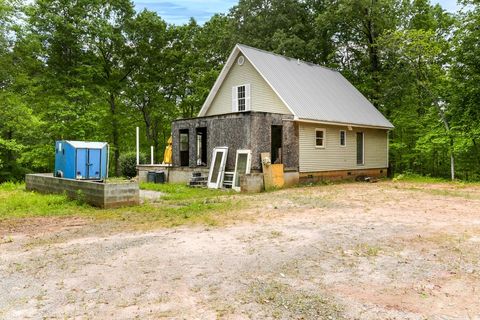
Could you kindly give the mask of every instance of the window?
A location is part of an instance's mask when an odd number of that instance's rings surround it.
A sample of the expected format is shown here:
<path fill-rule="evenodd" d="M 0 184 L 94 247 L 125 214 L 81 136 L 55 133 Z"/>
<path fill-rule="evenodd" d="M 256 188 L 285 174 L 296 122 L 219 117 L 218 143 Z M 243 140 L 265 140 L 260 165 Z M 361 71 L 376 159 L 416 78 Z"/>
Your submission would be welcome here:
<path fill-rule="evenodd" d="M 364 165 L 364 133 L 362 132 L 358 132 L 356 133 L 357 155 L 356 154 L 357 161 L 357 165 Z"/>
<path fill-rule="evenodd" d="M 180 132 L 180 151 L 188 151 L 189 147 L 189 142 L 188 131 L 186 132 Z"/>
<path fill-rule="evenodd" d="M 245 103 L 245 86 L 238 86 L 237 89 L 238 108 L 238 111 L 245 111 L 246 104 Z"/>
<path fill-rule="evenodd" d="M 340 142 L 340 146 L 346 146 L 346 131 L 344 130 L 340 130 L 340 138 L 339 136 Z"/>
<path fill-rule="evenodd" d="M 248 84 L 243 84 L 245 85 L 241 85 L 232 87 L 232 112 L 240 112 L 249 111 L 250 109 L 250 85 Z"/>
<path fill-rule="evenodd" d="M 238 65 L 242 66 L 244 64 L 245 60 L 246 59 L 242 56 L 240 56 L 237 61 Z"/>
<path fill-rule="evenodd" d="M 318 148 L 325 148 L 326 130 L 324 129 L 315 129 L 315 146 Z"/>
<path fill-rule="evenodd" d="M 212 158 L 209 171 L 208 182 L 207 184 L 208 188 L 219 188 L 222 184 L 225 172 L 226 159 L 228 151 L 228 147 L 215 147 L 213 150 Z"/>
<path fill-rule="evenodd" d="M 189 129 L 180 129 L 179 132 L 180 143 L 179 146 L 180 166 L 189 166 Z"/>
<path fill-rule="evenodd" d="M 232 188 L 237 191 L 240 191 L 240 175 L 245 174 L 249 174 L 251 169 L 251 150 L 237 150 L 235 168 Z"/>

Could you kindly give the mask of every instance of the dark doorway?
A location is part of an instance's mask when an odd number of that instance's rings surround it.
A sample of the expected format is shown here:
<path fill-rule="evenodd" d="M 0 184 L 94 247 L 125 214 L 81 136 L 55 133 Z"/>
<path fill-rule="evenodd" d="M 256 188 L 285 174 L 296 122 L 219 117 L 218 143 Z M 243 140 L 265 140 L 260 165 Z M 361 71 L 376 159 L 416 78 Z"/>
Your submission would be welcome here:
<path fill-rule="evenodd" d="M 200 127 L 196 129 L 196 155 L 197 163 L 195 163 L 199 166 L 206 166 L 207 164 L 207 128 L 205 127 Z"/>
<path fill-rule="evenodd" d="M 277 163 L 277 164 L 282 163 L 282 126 L 278 125 L 274 125 L 272 126 L 271 127 L 271 162 L 272 164 Z"/>
<path fill-rule="evenodd" d="M 179 129 L 180 141 L 180 165 L 183 166 L 189 166 L 189 130 L 187 129 L 181 129 L 180 131 Z"/>

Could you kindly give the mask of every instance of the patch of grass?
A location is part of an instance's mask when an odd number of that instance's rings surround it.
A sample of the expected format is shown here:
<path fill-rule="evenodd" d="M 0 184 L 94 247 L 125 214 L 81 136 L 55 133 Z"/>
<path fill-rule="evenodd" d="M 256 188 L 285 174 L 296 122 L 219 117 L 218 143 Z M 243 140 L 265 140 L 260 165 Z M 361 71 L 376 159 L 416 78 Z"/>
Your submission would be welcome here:
<path fill-rule="evenodd" d="M 402 174 L 395 175 L 395 177 L 391 180 L 395 182 L 398 181 L 408 182 L 429 183 L 445 183 L 449 182 L 453 182 L 444 178 L 435 177 L 419 175 L 420 174 L 408 173 L 404 173 Z"/>
<path fill-rule="evenodd" d="M 283 236 L 283 232 L 275 230 L 272 230 L 270 233 L 270 237 L 271 239 L 278 238 L 282 236 Z"/>
<path fill-rule="evenodd" d="M 211 226 L 220 225 L 230 218 L 235 219 L 237 215 L 230 215 L 244 206 L 245 202 L 237 197 L 228 197 L 233 193 L 219 190 L 193 189 L 179 185 L 147 185 L 142 188 L 149 187 L 167 193 L 166 197 L 159 202 L 153 203 L 146 203 L 140 206 L 126 207 L 114 209 L 101 209 L 92 207 L 80 200 L 70 200 L 64 195 L 46 195 L 33 192 L 26 192 L 24 184 L 6 183 L 0 185 L 0 221 L 13 218 L 46 217 L 62 216 L 69 217 L 89 217 L 100 220 L 115 220 L 137 228 L 149 228 L 167 226 L 176 226 L 186 224 L 205 224 Z"/>
<path fill-rule="evenodd" d="M 141 183 L 140 188 L 144 190 L 150 190 L 157 191 L 161 192 L 165 194 L 161 199 L 168 200 L 203 199 L 215 197 L 228 195 L 237 194 L 235 191 L 231 190 L 216 189 L 196 188 L 191 188 L 184 184 L 173 184 L 167 183 L 163 184 L 145 183 Z"/>
<path fill-rule="evenodd" d="M 458 186 L 460 187 L 465 186 L 476 186 L 480 185 L 480 181 L 469 181 L 461 180 L 457 179 L 453 181 L 450 179 L 438 177 L 432 177 L 428 175 L 423 175 L 412 173 L 408 173 L 397 174 L 391 181 L 406 182 L 429 183 L 446 183 Z"/>
<path fill-rule="evenodd" d="M 457 197 L 468 199 L 480 199 L 480 195 L 473 194 L 466 192 L 456 191 L 452 190 L 432 189 L 418 189 L 421 191 L 429 193 L 435 195 Z"/>
<path fill-rule="evenodd" d="M 65 195 L 44 195 L 33 192 L 29 192 L 25 191 L 25 185 L 17 183 L 5 183 L 0 185 L 0 220 L 8 218 L 40 217 L 51 216 L 63 216 L 82 215 L 96 210 L 84 204 L 79 204 L 73 201 L 68 200 Z"/>
<path fill-rule="evenodd" d="M 241 208 L 242 204 L 240 201 L 226 200 L 214 202 L 198 201 L 193 201 L 186 203 L 167 203 L 163 202 L 152 204 L 147 203 L 143 205 L 134 207 L 105 210 L 105 213 L 110 215 L 110 218 L 121 220 L 141 229 L 164 226 L 171 227 L 187 224 L 205 224 L 211 226 L 215 226 L 223 223 L 227 218 L 227 213 Z"/>
<path fill-rule="evenodd" d="M 342 315 L 342 308 L 336 304 L 330 299 L 323 296 L 316 292 L 315 293 L 297 289 L 289 285 L 276 281 L 262 282 L 264 281 L 255 281 L 249 288 L 247 293 L 248 299 L 252 298 L 258 304 L 262 306 L 267 317 L 272 317 L 278 319 L 345 319 Z"/>
<path fill-rule="evenodd" d="M 400 189 L 402 189 L 421 192 L 433 195 L 435 195 L 447 197 L 455 197 L 467 199 L 480 199 L 480 195 L 476 193 L 471 193 L 467 191 L 461 191 L 445 189 L 421 188 L 423 187 L 408 186 L 410 187 L 405 187 Z"/>
<path fill-rule="evenodd" d="M 355 255 L 359 256 L 368 257 L 374 257 L 378 256 L 381 251 L 381 248 L 377 246 L 372 246 L 365 243 L 360 243 L 362 244 L 357 244 L 354 249 L 354 251 Z"/>

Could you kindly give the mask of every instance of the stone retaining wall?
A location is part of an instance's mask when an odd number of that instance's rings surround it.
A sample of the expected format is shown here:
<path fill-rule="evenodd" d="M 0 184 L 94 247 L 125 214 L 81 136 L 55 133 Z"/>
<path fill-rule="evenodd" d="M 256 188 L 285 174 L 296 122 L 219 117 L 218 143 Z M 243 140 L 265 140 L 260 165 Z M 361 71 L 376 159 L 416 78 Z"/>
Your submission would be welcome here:
<path fill-rule="evenodd" d="M 27 174 L 26 179 L 26 190 L 50 194 L 61 194 L 65 193 L 70 199 L 80 199 L 91 205 L 103 208 L 113 208 L 132 205 L 137 205 L 140 203 L 139 196 L 139 188 L 138 183 L 129 182 L 121 183 L 103 183 L 79 180 L 73 180 L 54 177 L 53 174 Z"/>

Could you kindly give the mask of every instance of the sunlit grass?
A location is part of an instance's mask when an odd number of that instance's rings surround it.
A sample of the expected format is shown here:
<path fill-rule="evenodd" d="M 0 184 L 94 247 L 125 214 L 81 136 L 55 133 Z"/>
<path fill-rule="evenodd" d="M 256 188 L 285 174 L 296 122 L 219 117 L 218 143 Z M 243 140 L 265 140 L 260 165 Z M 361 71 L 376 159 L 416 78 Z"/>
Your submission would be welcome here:
<path fill-rule="evenodd" d="M 199 188 L 193 188 L 189 187 L 185 184 L 181 184 L 167 183 L 163 184 L 145 183 L 141 183 L 139 188 L 146 190 L 150 190 L 157 191 L 161 192 L 165 194 L 161 199 L 168 200 L 174 200 L 197 199 L 204 199 L 227 195 L 236 194 L 236 192 L 232 190 Z"/>
<path fill-rule="evenodd" d="M 426 175 L 422 175 L 413 173 L 405 173 L 401 174 L 397 174 L 393 179 L 394 182 L 398 181 L 399 182 L 405 182 L 428 183 L 446 183 L 458 186 L 471 186 L 480 185 L 480 182 L 476 181 L 466 181 L 457 179 L 453 180 L 440 177 L 434 177 Z"/>
<path fill-rule="evenodd" d="M 0 219 L 13 218 L 52 216 L 60 216 L 83 215 L 96 211 L 96 209 L 67 199 L 66 195 L 44 195 L 33 192 L 26 191 L 24 184 L 8 182 L 0 185 Z"/>
<path fill-rule="evenodd" d="M 450 182 L 452 181 L 446 179 L 437 177 L 425 176 L 417 174 L 409 173 L 403 173 L 405 174 L 400 174 L 396 175 L 393 179 L 394 182 L 397 181 L 411 182 L 426 183 L 437 183 L 446 182 Z"/>
<path fill-rule="evenodd" d="M 25 184 L 13 183 L 5 183 L 0 185 L 0 221 L 10 219 L 36 217 L 87 217 L 99 220 L 112 220 L 127 224 L 134 227 L 145 228 L 191 224 L 218 225 L 234 216 L 235 211 L 239 210 L 246 203 L 239 197 L 229 197 L 233 192 L 227 191 L 204 189 L 193 189 L 183 185 L 173 184 L 142 184 L 143 189 L 160 191 L 165 194 L 158 202 L 152 203 L 147 202 L 141 205 L 114 209 L 100 209 L 68 199 L 65 195 L 47 195 L 25 191 Z"/>

